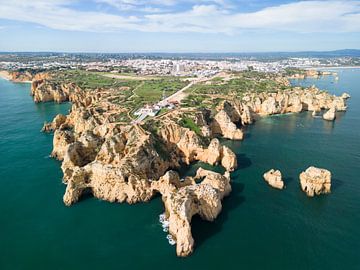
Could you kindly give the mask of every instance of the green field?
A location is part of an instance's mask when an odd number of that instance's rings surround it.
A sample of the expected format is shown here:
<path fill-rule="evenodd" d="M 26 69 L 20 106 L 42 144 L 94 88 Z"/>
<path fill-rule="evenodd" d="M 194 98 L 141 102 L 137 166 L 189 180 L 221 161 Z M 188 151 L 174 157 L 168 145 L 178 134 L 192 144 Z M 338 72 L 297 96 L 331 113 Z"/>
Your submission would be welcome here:
<path fill-rule="evenodd" d="M 146 81 L 135 90 L 134 93 L 138 99 L 139 102 L 143 102 L 152 103 L 162 100 L 163 91 L 167 97 L 186 86 L 188 84 L 187 82 L 172 78 L 167 79 L 163 78 L 164 79 Z"/>
<path fill-rule="evenodd" d="M 120 80 L 107 77 L 101 75 L 95 72 L 90 72 L 78 70 L 69 70 L 61 73 L 57 73 L 55 79 L 62 82 L 72 82 L 74 83 L 83 89 L 111 88 L 129 87 L 132 88 L 136 87 L 140 82 L 135 80 Z"/>
<path fill-rule="evenodd" d="M 195 85 L 188 90 L 188 92 L 197 95 L 201 94 L 206 95 L 229 95 L 241 97 L 243 93 L 250 92 L 267 92 L 276 91 L 285 87 L 274 80 L 272 76 L 268 74 L 255 72 L 242 72 L 240 73 L 234 73 L 234 78 L 227 81 L 223 80 L 220 76 L 211 80 L 211 84 L 203 83 Z"/>

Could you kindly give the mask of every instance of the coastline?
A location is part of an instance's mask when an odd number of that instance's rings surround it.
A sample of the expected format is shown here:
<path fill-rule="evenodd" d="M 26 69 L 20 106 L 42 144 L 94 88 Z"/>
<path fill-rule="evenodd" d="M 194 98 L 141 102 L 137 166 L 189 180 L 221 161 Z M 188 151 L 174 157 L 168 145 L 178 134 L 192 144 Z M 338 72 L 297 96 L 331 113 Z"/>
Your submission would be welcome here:
<path fill-rule="evenodd" d="M 313 69 L 320 70 L 335 69 L 359 69 L 360 67 L 360 66 L 329 66 L 327 67 L 317 67 L 309 68 L 305 68 L 306 70 Z"/>
<path fill-rule="evenodd" d="M 8 81 L 10 81 L 14 83 L 30 83 L 31 85 L 32 81 L 23 81 L 13 80 L 13 79 L 9 72 L 5 70 L 0 70 L 0 78 L 4 79 Z"/>
<path fill-rule="evenodd" d="M 11 79 L 11 77 L 8 71 L 2 70 L 0 70 L 0 78 L 10 81 Z"/>

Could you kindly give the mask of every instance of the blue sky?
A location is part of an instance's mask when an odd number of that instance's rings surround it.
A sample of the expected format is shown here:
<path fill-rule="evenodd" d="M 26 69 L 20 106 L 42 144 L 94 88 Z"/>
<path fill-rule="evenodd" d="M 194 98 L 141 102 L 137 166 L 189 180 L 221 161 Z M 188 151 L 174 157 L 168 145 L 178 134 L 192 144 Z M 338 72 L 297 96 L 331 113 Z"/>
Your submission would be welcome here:
<path fill-rule="evenodd" d="M 360 1 L 330 1 L 241 0 L 87 0 L 0 0 L 0 51 L 55 51 L 78 52 L 236 52 L 330 50 L 349 48 L 360 49 Z"/>

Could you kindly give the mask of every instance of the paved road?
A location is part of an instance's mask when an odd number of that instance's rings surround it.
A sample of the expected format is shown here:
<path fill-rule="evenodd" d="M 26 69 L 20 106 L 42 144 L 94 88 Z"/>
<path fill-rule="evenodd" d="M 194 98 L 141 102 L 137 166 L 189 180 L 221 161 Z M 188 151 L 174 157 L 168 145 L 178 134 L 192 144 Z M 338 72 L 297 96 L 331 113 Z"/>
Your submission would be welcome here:
<path fill-rule="evenodd" d="M 192 81 L 186 86 L 181 89 L 170 96 L 158 102 L 158 105 L 163 106 L 167 104 L 167 103 L 171 101 L 174 102 L 178 102 L 180 103 L 182 99 L 184 99 L 187 95 L 188 94 L 184 92 L 195 84 L 204 81 L 210 80 L 217 76 L 217 74 L 212 77 L 209 78 L 205 77 L 196 79 Z M 137 124 L 144 120 L 148 115 L 149 114 L 141 114 L 137 119 L 133 121 L 133 124 Z"/>
<path fill-rule="evenodd" d="M 188 95 L 184 92 L 188 89 L 194 85 L 201 82 L 205 82 L 211 80 L 215 78 L 220 74 L 218 73 L 210 77 L 201 77 L 194 80 L 189 84 L 183 88 L 172 95 L 159 102 L 159 104 L 160 104 L 165 101 L 166 102 L 172 101 L 176 101 L 180 103 L 182 99 L 183 99 Z"/>
<path fill-rule="evenodd" d="M 159 102 L 160 106 L 162 103 L 166 103 L 170 101 L 175 101 L 179 102 L 187 95 L 184 92 L 198 82 L 198 80 L 194 81 L 193 81 L 189 84 L 183 88 L 176 92 L 170 96 L 166 98 Z"/>

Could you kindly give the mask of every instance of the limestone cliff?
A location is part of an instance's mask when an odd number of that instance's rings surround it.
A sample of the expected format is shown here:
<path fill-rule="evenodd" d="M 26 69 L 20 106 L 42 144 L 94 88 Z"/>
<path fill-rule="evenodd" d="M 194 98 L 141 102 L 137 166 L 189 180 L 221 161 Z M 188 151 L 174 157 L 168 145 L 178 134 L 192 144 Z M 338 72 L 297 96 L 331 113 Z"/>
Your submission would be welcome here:
<path fill-rule="evenodd" d="M 178 164 L 179 157 L 184 164 L 189 164 L 194 161 L 202 161 L 212 165 L 219 164 L 223 165 L 226 170 L 232 171 L 237 167 L 236 156 L 229 148 L 221 145 L 218 139 L 213 139 L 208 146 L 204 145 L 199 136 L 194 131 L 180 126 L 171 120 L 170 122 L 164 122 L 160 129 L 159 134 L 170 154 L 170 158 L 174 164 Z"/>
<path fill-rule="evenodd" d="M 255 93 L 249 93 L 244 95 L 241 102 L 249 107 L 252 112 L 261 116 L 292 112 L 297 113 L 303 111 L 314 111 L 318 112 L 322 110 L 328 110 L 333 107 L 337 111 L 344 111 L 347 109 L 346 100 L 350 97 L 344 93 L 341 97 L 334 96 L 324 91 L 321 91 L 315 87 L 304 89 L 295 86 L 293 89 L 275 93 L 268 93 L 264 92 L 259 94 Z"/>
<path fill-rule="evenodd" d="M 60 128 L 66 121 L 66 116 L 61 114 L 58 114 L 53 120 L 52 122 L 48 123 L 44 123 L 44 125 L 41 131 L 45 132 L 49 132 L 54 131 Z"/>
<path fill-rule="evenodd" d="M 214 135 L 220 135 L 224 137 L 225 138 L 233 140 L 242 140 L 244 136 L 242 130 L 237 128 L 235 124 L 231 121 L 231 119 L 228 115 L 224 110 L 221 110 L 221 111 L 217 113 L 213 120 L 211 128 Z"/>
<path fill-rule="evenodd" d="M 223 175 L 210 171 L 199 168 L 194 178 L 188 178 L 183 182 L 180 181 L 179 177 L 176 173 L 169 171 L 157 181 L 152 183 L 153 189 L 160 192 L 165 206 L 165 215 L 169 223 L 169 232 L 176 241 L 176 252 L 178 256 L 187 256 L 193 252 L 194 246 L 194 240 L 191 231 L 191 220 L 194 215 L 198 214 L 203 219 L 209 221 L 213 221 L 221 211 L 222 207 L 221 200 L 231 192 L 230 177 L 227 172 Z M 203 180 L 198 184 L 194 181 Z"/>
<path fill-rule="evenodd" d="M 69 100 L 71 93 L 75 91 L 79 91 L 79 89 L 76 85 L 71 83 L 67 84 L 63 83 L 60 84 L 51 80 L 40 78 L 42 79 L 34 80 L 32 82 L 31 90 L 31 94 L 33 97 L 35 102 L 43 102 L 54 101 L 59 103 L 64 102 Z"/>

